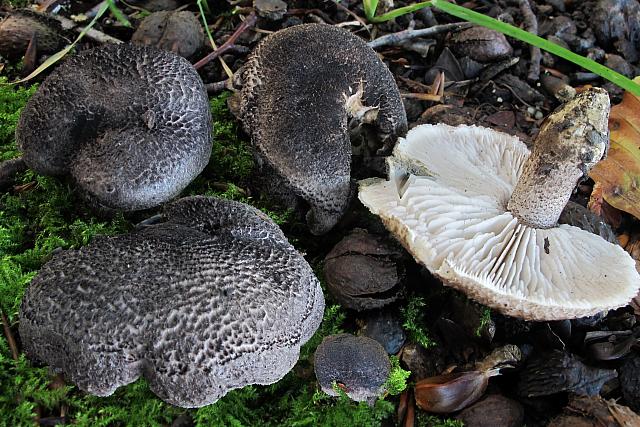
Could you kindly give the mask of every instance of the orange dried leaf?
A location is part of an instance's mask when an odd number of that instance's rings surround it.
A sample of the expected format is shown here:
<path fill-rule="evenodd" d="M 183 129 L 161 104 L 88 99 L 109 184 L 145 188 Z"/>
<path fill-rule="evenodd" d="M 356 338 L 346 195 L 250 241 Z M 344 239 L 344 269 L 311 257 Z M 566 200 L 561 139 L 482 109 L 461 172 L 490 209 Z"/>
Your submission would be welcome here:
<path fill-rule="evenodd" d="M 640 98 L 626 91 L 621 103 L 611 109 L 609 124 L 611 143 L 607 158 L 599 163 L 591 170 L 590 175 L 601 188 L 604 200 L 612 206 L 640 218 Z M 636 77 L 635 81 L 640 83 L 640 77 Z"/>

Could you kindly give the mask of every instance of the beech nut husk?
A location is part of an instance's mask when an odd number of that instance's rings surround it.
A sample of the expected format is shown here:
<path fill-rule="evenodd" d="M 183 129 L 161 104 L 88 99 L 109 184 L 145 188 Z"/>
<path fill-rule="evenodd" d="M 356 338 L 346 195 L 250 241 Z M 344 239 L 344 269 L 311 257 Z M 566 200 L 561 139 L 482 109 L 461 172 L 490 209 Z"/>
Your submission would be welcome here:
<path fill-rule="evenodd" d="M 493 369 L 485 371 L 473 371 L 447 374 L 424 379 L 415 384 L 415 396 L 417 405 L 422 409 L 428 412 L 445 414 L 460 410 L 470 405 L 478 400 L 484 393 L 487 387 L 489 378 L 493 376 L 499 375 L 499 369 Z"/>

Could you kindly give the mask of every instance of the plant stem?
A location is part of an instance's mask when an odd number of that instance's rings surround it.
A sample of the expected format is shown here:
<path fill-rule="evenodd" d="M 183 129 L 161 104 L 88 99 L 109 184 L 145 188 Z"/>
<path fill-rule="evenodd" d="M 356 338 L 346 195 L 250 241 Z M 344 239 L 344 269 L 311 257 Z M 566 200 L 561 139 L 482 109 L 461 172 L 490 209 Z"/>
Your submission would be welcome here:
<path fill-rule="evenodd" d="M 469 28 L 472 25 L 466 22 L 460 22 L 462 23 L 443 24 L 421 29 L 405 30 L 380 37 L 368 43 L 369 47 L 374 48 L 390 45 L 394 45 L 404 41 L 419 37 L 431 37 L 441 33 Z"/>
<path fill-rule="evenodd" d="M 254 25 L 257 19 L 255 14 L 251 13 L 238 27 L 236 30 L 228 40 L 216 50 L 212 52 L 193 65 L 196 70 L 201 68 L 209 62 L 219 56 L 230 48 L 240 35 L 246 30 Z"/>
<path fill-rule="evenodd" d="M 4 313 L 5 312 L 0 311 L 0 317 L 2 321 L 4 332 L 5 335 L 14 360 L 18 360 L 19 356 L 16 343 L 10 328 L 9 322 L 7 318 Z"/>

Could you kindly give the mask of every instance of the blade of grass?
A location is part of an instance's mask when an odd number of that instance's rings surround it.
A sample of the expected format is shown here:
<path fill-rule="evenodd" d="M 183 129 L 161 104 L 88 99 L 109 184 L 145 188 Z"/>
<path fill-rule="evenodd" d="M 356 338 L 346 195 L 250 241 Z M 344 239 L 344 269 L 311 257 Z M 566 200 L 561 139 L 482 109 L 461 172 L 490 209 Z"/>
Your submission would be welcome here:
<path fill-rule="evenodd" d="M 640 86 L 626 77 L 594 61 L 572 52 L 556 44 L 521 29 L 468 9 L 443 0 L 430 0 L 431 5 L 449 14 L 472 23 L 486 27 L 542 49 L 567 60 L 581 67 L 597 74 L 605 79 L 640 97 Z"/>
<path fill-rule="evenodd" d="M 116 19 L 118 21 L 124 26 L 129 28 L 132 26 L 126 15 L 116 6 L 115 1 L 116 0 L 107 0 L 108 5 L 109 9 Z"/>
<path fill-rule="evenodd" d="M 363 0 L 363 6 L 366 18 L 371 22 L 373 22 L 377 8 L 378 4 L 378 0 Z"/>
<path fill-rule="evenodd" d="M 432 5 L 432 1 L 427 1 L 421 2 L 415 4 L 402 7 L 393 10 L 379 16 L 368 17 L 369 20 L 374 23 L 379 23 L 387 21 L 406 14 L 411 13 L 418 10 Z"/>
<path fill-rule="evenodd" d="M 98 11 L 94 18 L 92 20 L 82 31 L 74 41 L 68 46 L 53 55 L 26 77 L 11 83 L 12 84 L 16 84 L 23 83 L 35 77 L 55 63 L 67 54 L 85 35 L 96 23 L 109 8 L 109 2 L 105 1 Z"/>
<path fill-rule="evenodd" d="M 209 9 L 207 0 L 197 0 L 197 3 L 206 33 L 213 51 L 217 50 L 217 47 L 210 32 L 206 18 L 204 9 L 203 2 L 207 9 Z M 233 78 L 233 72 L 230 68 L 226 63 L 222 57 L 218 57 L 222 67 L 229 78 Z"/>

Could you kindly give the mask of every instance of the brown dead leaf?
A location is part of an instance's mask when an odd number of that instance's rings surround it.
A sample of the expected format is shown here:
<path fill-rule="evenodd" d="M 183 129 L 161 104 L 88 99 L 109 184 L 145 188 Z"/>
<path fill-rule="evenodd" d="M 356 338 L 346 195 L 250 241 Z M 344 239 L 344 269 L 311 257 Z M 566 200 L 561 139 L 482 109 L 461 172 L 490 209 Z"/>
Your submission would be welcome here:
<path fill-rule="evenodd" d="M 624 94 L 622 102 L 611 109 L 609 124 L 611 143 L 607 158 L 599 163 L 591 170 L 590 175 L 601 188 L 604 200 L 612 206 L 640 218 L 640 98 L 628 92 Z M 640 83 L 640 76 L 633 80 Z"/>
<path fill-rule="evenodd" d="M 590 211 L 599 216 L 613 228 L 615 229 L 620 226 L 622 219 L 622 212 L 611 205 L 604 199 L 604 187 L 601 183 L 597 182 L 594 186 L 588 203 L 588 207 Z"/>

